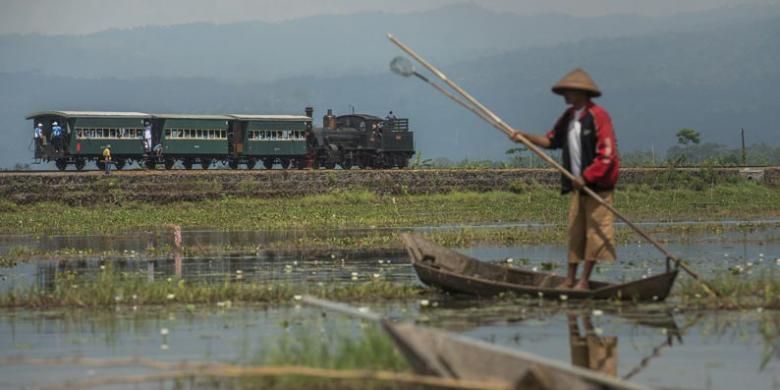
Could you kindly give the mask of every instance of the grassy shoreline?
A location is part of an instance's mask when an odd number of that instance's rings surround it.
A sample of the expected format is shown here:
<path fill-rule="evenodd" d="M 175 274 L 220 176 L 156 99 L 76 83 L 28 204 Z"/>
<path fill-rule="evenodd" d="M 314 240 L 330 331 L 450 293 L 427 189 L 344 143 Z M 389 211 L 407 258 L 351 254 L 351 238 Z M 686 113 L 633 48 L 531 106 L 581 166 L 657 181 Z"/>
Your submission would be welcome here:
<path fill-rule="evenodd" d="M 538 186 L 525 186 L 510 192 L 461 192 L 427 195 L 380 195 L 366 191 L 352 191 L 285 199 L 229 198 L 158 205 L 139 202 L 127 202 L 119 205 L 96 203 L 93 207 L 71 206 L 48 202 L 20 206 L 8 201 L 0 201 L 0 234 L 114 234 L 137 231 L 155 231 L 168 224 L 177 224 L 187 229 L 205 228 L 224 231 L 245 230 L 294 230 L 391 228 L 466 224 L 535 223 L 560 224 L 565 223 L 569 197 L 560 195 L 556 189 Z M 625 186 L 616 192 L 614 205 L 633 221 L 660 221 L 739 219 L 762 219 L 780 217 L 780 189 L 746 183 L 716 185 L 703 190 L 681 189 L 656 189 L 640 185 Z"/>

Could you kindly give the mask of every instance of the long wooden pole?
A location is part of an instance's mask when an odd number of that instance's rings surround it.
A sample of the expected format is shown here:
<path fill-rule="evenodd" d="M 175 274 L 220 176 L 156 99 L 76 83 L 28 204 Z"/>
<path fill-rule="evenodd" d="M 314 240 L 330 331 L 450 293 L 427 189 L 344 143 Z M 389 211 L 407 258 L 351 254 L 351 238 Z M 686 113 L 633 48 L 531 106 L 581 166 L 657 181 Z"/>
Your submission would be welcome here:
<path fill-rule="evenodd" d="M 472 111 L 511 138 L 520 140 L 526 147 L 569 179 L 576 180 L 575 176 L 522 135 L 509 126 L 499 117 L 449 78 L 442 72 L 423 58 L 412 49 L 388 33 L 389 40 L 431 72 L 437 77 L 462 96 L 476 108 Z M 722 297 L 709 283 L 705 281 L 684 262 L 672 254 L 662 245 L 646 233 L 601 197 L 594 191 L 587 187 L 580 189 L 601 204 L 646 240 L 655 246 L 659 251 L 703 285 L 706 291 L 716 297 Z"/>

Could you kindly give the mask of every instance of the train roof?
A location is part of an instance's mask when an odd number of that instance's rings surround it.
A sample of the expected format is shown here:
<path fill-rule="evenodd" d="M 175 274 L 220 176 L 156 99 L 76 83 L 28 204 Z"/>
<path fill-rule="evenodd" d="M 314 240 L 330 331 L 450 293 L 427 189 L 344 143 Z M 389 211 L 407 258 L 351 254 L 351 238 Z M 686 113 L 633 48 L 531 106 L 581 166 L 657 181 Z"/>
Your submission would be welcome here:
<path fill-rule="evenodd" d="M 350 117 L 356 117 L 364 120 L 375 121 L 381 121 L 385 119 L 373 115 L 367 114 L 347 114 L 343 115 L 337 116 L 337 119 L 345 118 Z"/>
<path fill-rule="evenodd" d="M 70 118 L 79 117 L 102 118 L 150 118 L 152 114 L 137 112 L 120 112 L 98 111 L 43 111 L 32 113 L 26 116 L 26 119 L 32 119 L 43 116 L 56 116 Z"/>
<path fill-rule="evenodd" d="M 242 114 L 230 114 L 229 116 L 235 119 L 241 120 L 256 121 L 310 121 L 312 120 L 309 116 L 295 115 L 264 115 Z"/>
<path fill-rule="evenodd" d="M 152 117 L 156 119 L 176 119 L 199 120 L 229 120 L 234 119 L 230 116 L 226 115 L 202 114 L 152 114 Z"/>

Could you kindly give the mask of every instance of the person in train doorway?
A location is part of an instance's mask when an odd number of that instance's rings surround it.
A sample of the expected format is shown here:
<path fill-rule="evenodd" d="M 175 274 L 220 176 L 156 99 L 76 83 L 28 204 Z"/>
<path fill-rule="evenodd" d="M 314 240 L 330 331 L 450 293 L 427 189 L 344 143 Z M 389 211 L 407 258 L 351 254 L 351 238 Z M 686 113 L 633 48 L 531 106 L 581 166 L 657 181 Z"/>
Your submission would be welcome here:
<path fill-rule="evenodd" d="M 55 152 L 58 153 L 62 150 L 63 146 L 62 139 L 62 128 L 57 121 L 53 121 L 52 126 L 51 133 L 52 143 L 55 149 Z"/>
<path fill-rule="evenodd" d="M 590 197 L 581 189 L 586 186 L 595 192 L 609 204 L 613 202 L 613 192 L 617 182 L 620 162 L 611 117 L 604 108 L 594 103 L 592 99 L 601 96 L 601 91 L 588 73 L 578 68 L 567 74 L 551 88 L 554 93 L 562 96 L 568 106 L 550 131 L 543 135 L 528 134 L 518 131 L 511 136 L 514 141 L 520 142 L 519 136 L 523 136 L 537 146 L 549 149 L 562 149 L 564 167 L 570 171 L 576 180 L 562 177 L 562 194 L 571 193 L 568 218 L 568 267 L 566 279 L 558 288 L 589 289 L 589 280 L 596 262 L 614 261 L 616 257 L 613 226 L 614 216 L 607 207 Z M 577 283 L 576 276 L 579 264 L 584 263 L 581 277 Z"/>
<path fill-rule="evenodd" d="M 34 140 L 38 148 L 42 147 L 44 144 L 43 125 L 42 123 L 38 123 L 34 130 Z"/>
<path fill-rule="evenodd" d="M 144 121 L 144 131 L 143 135 L 144 139 L 144 149 L 146 153 L 148 153 L 152 151 L 152 126 L 150 121 Z"/>
<path fill-rule="evenodd" d="M 103 157 L 103 161 L 105 166 L 105 175 L 110 175 L 112 162 L 111 150 L 111 146 L 110 144 L 105 146 L 102 153 Z"/>

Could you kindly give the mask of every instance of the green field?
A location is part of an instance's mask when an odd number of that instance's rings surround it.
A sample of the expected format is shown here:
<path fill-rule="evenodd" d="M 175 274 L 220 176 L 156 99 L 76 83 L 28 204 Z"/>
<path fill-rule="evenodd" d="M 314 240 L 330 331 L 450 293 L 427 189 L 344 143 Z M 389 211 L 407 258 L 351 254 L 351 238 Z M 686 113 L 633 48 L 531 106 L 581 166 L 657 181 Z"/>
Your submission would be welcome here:
<path fill-rule="evenodd" d="M 41 203 L 22 205 L 0 200 L 0 234 L 61 234 L 114 233 L 160 229 L 167 224 L 179 224 L 185 229 L 201 228 L 217 230 L 303 230 L 373 228 L 512 223 L 518 222 L 564 224 L 569 197 L 560 195 L 556 189 L 538 186 L 525 186 L 510 192 L 460 192 L 430 195 L 380 195 L 366 191 L 336 192 L 325 195 L 267 199 L 249 198 L 229 198 L 158 205 L 141 202 L 124 202 L 120 204 L 97 204 L 91 207 L 65 205 L 60 203 Z M 713 221 L 729 219 L 766 219 L 780 216 L 780 189 L 743 182 L 712 186 L 702 190 L 684 189 L 655 189 L 640 185 L 625 186 L 616 192 L 615 206 L 629 218 L 638 221 Z"/>

